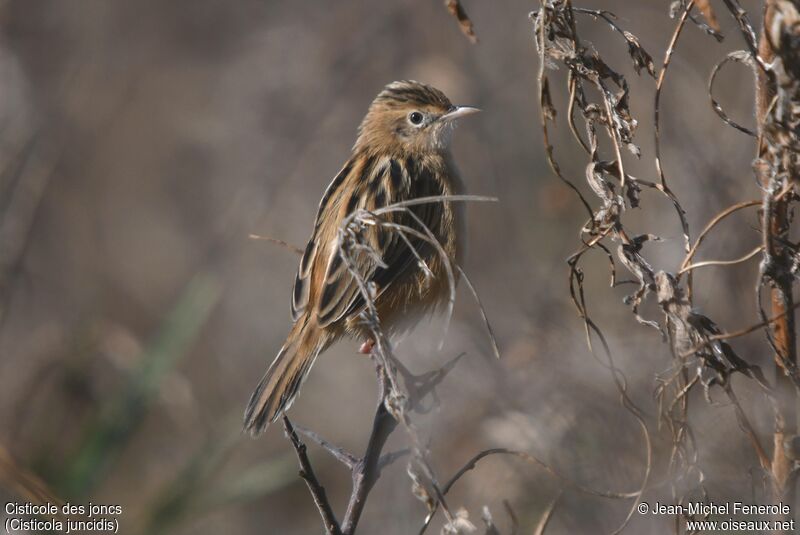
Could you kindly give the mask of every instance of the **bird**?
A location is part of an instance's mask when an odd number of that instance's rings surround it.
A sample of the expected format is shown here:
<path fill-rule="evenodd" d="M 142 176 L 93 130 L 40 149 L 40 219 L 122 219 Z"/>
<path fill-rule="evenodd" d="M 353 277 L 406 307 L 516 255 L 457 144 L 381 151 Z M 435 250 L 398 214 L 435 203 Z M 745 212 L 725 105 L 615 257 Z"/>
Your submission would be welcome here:
<path fill-rule="evenodd" d="M 373 300 L 382 329 L 390 335 L 406 331 L 446 302 L 451 294 L 448 273 L 456 273 L 464 252 L 464 215 L 461 203 L 442 200 L 418 204 L 380 216 L 418 231 L 404 236 L 382 225 L 366 226 L 364 240 L 377 255 L 363 252 L 349 265 L 342 259 L 339 229 L 348 217 L 358 210 L 374 211 L 397 203 L 420 198 L 463 194 L 463 184 L 450 149 L 453 129 L 458 119 L 480 111 L 476 107 L 454 105 L 441 90 L 413 80 L 401 80 L 386 85 L 371 103 L 359 127 L 351 155 L 327 188 L 320 200 L 313 229 L 298 268 L 291 295 L 291 315 L 293 323 L 285 342 L 252 394 L 245 412 L 243 428 L 255 437 L 290 408 L 317 357 L 344 335 L 363 341 L 360 352 L 369 354 L 375 342 L 360 316 L 367 303 L 352 270 L 373 288 Z M 422 233 L 438 240 L 440 248 L 420 237 Z"/>

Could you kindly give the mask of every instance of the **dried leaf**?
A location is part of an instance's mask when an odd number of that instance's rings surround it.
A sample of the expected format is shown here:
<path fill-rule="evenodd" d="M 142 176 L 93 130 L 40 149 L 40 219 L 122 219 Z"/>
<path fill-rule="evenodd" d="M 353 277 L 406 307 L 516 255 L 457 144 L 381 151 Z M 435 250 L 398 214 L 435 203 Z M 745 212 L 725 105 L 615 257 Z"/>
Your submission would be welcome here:
<path fill-rule="evenodd" d="M 544 115 L 546 119 L 551 121 L 555 120 L 557 112 L 555 108 L 552 103 L 549 87 L 548 79 L 544 77 L 541 93 L 541 102 L 540 104 L 544 112 Z"/>
<path fill-rule="evenodd" d="M 634 68 L 637 74 L 640 74 L 642 68 L 645 68 L 648 73 L 654 78 L 656 78 L 656 73 L 654 63 L 652 58 L 641 45 L 637 37 L 625 30 L 623 34 L 628 44 L 628 50 L 634 64 Z"/>
<path fill-rule="evenodd" d="M 715 14 L 710 2 L 710 0 L 696 0 L 695 5 L 698 9 L 703 15 L 707 22 L 710 27 L 717 32 L 721 30 Z"/>
<path fill-rule="evenodd" d="M 470 521 L 468 511 L 462 507 L 455 514 L 452 520 L 444 525 L 441 531 L 441 535 L 461 535 L 475 532 L 477 529 L 475 525 Z"/>
<path fill-rule="evenodd" d="M 424 503 L 429 512 L 434 511 L 436 502 L 422 482 L 420 474 L 416 471 L 410 462 L 407 466 L 407 473 L 412 481 L 412 494 L 419 500 Z"/>
<path fill-rule="evenodd" d="M 459 0 L 445 0 L 445 4 L 448 10 L 457 20 L 463 34 L 469 39 L 471 43 L 475 44 L 478 40 L 474 30 L 474 25 L 461 4 Z"/>

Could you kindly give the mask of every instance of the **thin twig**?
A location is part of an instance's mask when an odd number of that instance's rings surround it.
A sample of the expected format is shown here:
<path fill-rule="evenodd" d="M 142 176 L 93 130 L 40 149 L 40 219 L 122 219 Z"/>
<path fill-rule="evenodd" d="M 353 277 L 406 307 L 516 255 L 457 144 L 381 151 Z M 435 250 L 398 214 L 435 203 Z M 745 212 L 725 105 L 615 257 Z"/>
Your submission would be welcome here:
<path fill-rule="evenodd" d="M 296 453 L 301 469 L 299 475 L 305 480 L 317 508 L 323 520 L 327 535 L 342 535 L 343 533 L 336 518 L 326 494 L 325 490 L 316 477 L 306 451 L 306 447 L 302 442 L 295 431 L 288 417 L 283 417 L 285 431 Z"/>
<path fill-rule="evenodd" d="M 515 457 L 542 469 L 565 486 L 584 494 L 592 496 L 615 499 L 628 499 L 637 498 L 640 494 L 640 490 L 624 493 L 594 489 L 578 483 L 563 475 L 554 468 L 530 453 L 503 448 L 491 448 L 478 453 L 468 460 L 442 487 L 442 492 L 446 495 L 459 480 L 468 472 L 476 468 L 479 462 L 485 458 L 496 455 L 505 455 Z M 433 509 L 429 512 L 418 534 L 423 535 L 429 526 L 437 511 L 439 505 L 435 503 Z"/>
<path fill-rule="evenodd" d="M 323 438 L 317 433 L 295 424 L 294 428 L 296 432 L 304 436 L 324 449 L 335 458 L 347 466 L 348 468 L 353 469 L 358 460 L 355 456 L 343 449 L 331 443 Z"/>

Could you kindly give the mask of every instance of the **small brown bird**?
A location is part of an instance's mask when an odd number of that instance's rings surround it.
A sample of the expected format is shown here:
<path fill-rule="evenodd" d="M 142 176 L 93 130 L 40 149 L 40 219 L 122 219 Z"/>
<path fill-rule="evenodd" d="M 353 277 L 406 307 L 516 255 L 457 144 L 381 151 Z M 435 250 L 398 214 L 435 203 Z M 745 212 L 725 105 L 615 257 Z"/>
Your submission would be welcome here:
<path fill-rule="evenodd" d="M 399 81 L 387 85 L 374 100 L 360 126 L 352 155 L 328 187 L 320 202 L 313 231 L 299 266 L 292 293 L 291 312 L 294 322 L 286 341 L 252 395 L 245 413 L 245 428 L 254 435 L 262 431 L 290 407 L 317 356 L 344 334 L 363 340 L 362 352 L 368 353 L 373 343 L 370 332 L 359 320 L 365 301 L 353 275 L 347 268 L 340 254 L 338 231 L 345 218 L 357 209 L 374 210 L 399 202 L 422 197 L 460 194 L 463 186 L 450 153 L 451 134 L 456 119 L 480 111 L 475 108 L 455 105 L 438 89 L 413 81 Z M 376 288 L 375 305 L 383 328 L 389 335 L 408 328 L 449 298 L 448 268 L 436 247 L 422 239 L 407 236 L 408 242 L 397 232 L 378 226 L 368 226 L 365 240 L 380 256 L 382 263 L 367 253 L 357 258 L 357 273 Z M 440 243 L 454 269 L 462 254 L 463 220 L 459 203 L 437 201 L 409 207 L 412 214 L 400 211 L 380 216 L 424 233 L 423 223 Z M 420 258 L 426 263 L 429 273 L 419 263 Z"/>

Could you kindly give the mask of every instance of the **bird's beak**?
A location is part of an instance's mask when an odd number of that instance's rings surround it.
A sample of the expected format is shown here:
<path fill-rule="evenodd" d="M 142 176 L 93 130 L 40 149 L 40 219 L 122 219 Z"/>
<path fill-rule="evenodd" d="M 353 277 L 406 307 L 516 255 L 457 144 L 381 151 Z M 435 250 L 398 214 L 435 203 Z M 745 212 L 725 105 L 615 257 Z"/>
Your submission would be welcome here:
<path fill-rule="evenodd" d="M 481 110 L 477 108 L 468 106 L 456 106 L 453 110 L 441 116 L 440 119 L 446 122 L 452 121 L 459 118 L 476 113 L 480 112 Z"/>

